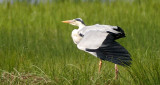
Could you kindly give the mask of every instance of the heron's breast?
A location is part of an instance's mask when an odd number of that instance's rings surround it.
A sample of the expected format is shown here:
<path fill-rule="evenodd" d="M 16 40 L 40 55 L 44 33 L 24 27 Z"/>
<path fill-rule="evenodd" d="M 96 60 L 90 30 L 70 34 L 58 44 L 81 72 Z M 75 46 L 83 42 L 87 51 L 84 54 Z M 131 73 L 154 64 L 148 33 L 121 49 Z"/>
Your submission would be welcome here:
<path fill-rule="evenodd" d="M 82 38 L 79 34 L 77 30 L 73 30 L 71 35 L 73 40 L 75 44 L 79 43 L 79 42 Z"/>

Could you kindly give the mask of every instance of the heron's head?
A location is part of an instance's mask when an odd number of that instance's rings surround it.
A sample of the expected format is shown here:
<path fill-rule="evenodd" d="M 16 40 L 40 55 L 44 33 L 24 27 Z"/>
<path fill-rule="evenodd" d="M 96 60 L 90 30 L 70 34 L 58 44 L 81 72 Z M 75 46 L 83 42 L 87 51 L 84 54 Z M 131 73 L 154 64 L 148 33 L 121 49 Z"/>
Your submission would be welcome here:
<path fill-rule="evenodd" d="M 85 25 L 82 19 L 81 18 L 77 18 L 72 20 L 61 21 L 64 23 L 68 23 L 72 25 L 82 27 L 80 26 L 85 26 Z"/>

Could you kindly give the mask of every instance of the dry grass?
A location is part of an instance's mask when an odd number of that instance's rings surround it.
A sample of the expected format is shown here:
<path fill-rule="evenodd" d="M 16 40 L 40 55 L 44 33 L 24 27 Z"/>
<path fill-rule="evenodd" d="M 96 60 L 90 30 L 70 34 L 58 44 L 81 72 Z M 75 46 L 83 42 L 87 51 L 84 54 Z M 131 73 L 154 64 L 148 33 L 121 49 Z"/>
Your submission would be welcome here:
<path fill-rule="evenodd" d="M 4 71 L 3 69 L 1 76 L 0 75 L 0 80 L 1 84 L 10 84 L 8 85 L 17 84 L 23 85 L 30 84 L 35 84 L 33 85 L 38 84 L 44 84 L 42 85 L 47 84 L 48 84 L 52 81 L 48 78 L 48 76 L 44 74 L 31 73 L 19 72 L 14 68 L 14 71 L 10 72 Z"/>

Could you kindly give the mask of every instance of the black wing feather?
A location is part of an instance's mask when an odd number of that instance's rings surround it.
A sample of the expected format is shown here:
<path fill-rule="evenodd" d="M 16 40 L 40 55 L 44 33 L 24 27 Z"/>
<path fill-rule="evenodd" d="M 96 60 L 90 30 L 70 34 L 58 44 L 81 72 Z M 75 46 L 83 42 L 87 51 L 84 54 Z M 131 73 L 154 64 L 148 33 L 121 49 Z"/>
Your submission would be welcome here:
<path fill-rule="evenodd" d="M 115 41 L 114 40 L 111 44 L 110 42 L 110 46 L 105 45 L 107 46 L 105 47 L 100 47 L 98 48 L 96 54 L 97 52 L 97 55 L 100 59 L 105 60 L 112 62 L 116 64 L 123 65 L 128 65 L 128 67 L 131 63 L 131 59 L 132 60 L 129 53 L 125 48 Z"/>
<path fill-rule="evenodd" d="M 116 64 L 122 65 L 125 66 L 123 65 L 128 65 L 128 67 L 131 63 L 131 59 L 132 60 L 130 55 L 128 51 L 122 46 L 118 43 L 119 42 L 114 41 L 114 36 L 111 35 L 113 34 L 109 34 L 105 40 L 102 44 L 102 46 L 97 49 L 97 55 L 100 59 L 105 60 L 112 62 Z"/>

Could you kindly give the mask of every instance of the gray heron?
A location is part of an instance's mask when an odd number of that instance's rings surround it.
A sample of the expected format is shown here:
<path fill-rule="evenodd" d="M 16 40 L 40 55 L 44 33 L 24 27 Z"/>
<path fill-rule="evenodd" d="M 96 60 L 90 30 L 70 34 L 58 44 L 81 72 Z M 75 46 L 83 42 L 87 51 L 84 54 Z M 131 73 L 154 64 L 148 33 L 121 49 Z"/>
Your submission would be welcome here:
<path fill-rule="evenodd" d="M 128 51 L 122 46 L 117 42 L 114 40 L 125 37 L 125 34 L 121 27 L 117 27 L 119 26 L 104 25 L 94 24 L 96 25 L 86 26 L 85 24 L 81 18 L 75 18 L 77 19 L 62 21 L 64 23 L 68 23 L 75 26 L 77 26 L 80 28 L 73 30 L 71 35 L 74 42 L 80 50 L 82 50 L 91 54 L 99 58 L 100 58 L 99 67 L 99 72 L 100 72 L 102 65 L 102 60 L 105 60 L 111 62 L 115 64 L 115 77 L 117 80 L 118 76 L 118 69 L 117 64 L 123 66 L 130 66 L 132 60 L 130 55 Z"/>

